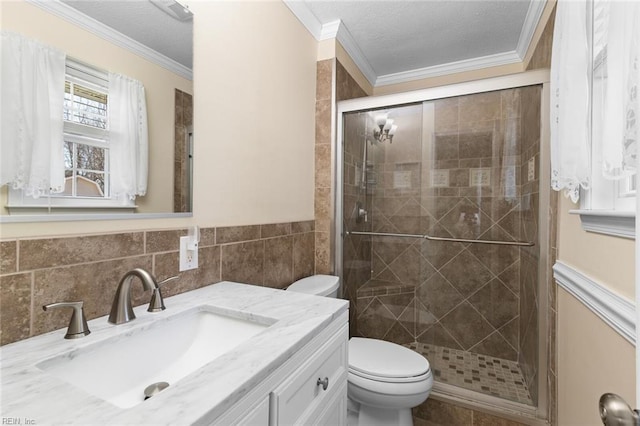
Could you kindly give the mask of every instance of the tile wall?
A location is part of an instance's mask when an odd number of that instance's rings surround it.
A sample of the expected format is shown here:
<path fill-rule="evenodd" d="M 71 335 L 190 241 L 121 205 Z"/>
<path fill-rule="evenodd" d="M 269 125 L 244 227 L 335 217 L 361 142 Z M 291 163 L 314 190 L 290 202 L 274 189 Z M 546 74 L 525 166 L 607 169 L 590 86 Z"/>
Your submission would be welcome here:
<path fill-rule="evenodd" d="M 333 213 L 332 188 L 332 118 L 335 96 L 333 83 L 334 79 L 334 70 L 335 58 L 317 62 L 316 108 L 315 123 L 315 185 L 314 206 L 316 223 L 315 246 L 315 273 L 320 274 L 332 274 L 331 231 Z"/>
<path fill-rule="evenodd" d="M 355 113 L 345 115 L 344 124 L 344 137 L 345 143 L 343 153 L 343 225 L 349 231 L 372 231 L 371 221 L 357 220 L 357 209 L 361 208 L 370 213 L 372 198 L 366 196 L 366 189 L 363 179 L 367 179 L 362 169 L 367 167 L 362 153 L 366 142 L 364 136 L 367 126 L 367 113 Z M 357 303 L 357 291 L 360 286 L 370 280 L 371 274 L 371 239 L 365 236 L 350 235 L 343 237 L 343 284 L 345 291 L 344 297 L 350 299 L 350 319 L 351 335 L 357 335 L 357 315 L 359 307 Z"/>
<path fill-rule="evenodd" d="M 547 284 L 548 292 L 547 296 L 549 309 L 547 313 L 548 327 L 546 334 L 549 343 L 548 352 L 548 363 L 549 367 L 547 372 L 548 414 L 549 423 L 553 425 L 557 424 L 557 403 L 556 338 L 556 285 L 553 279 L 552 269 L 548 267 L 544 278 Z M 554 8 L 527 68 L 529 70 L 544 68 L 550 68 L 551 62 L 551 54 L 555 21 L 555 8 Z M 551 227 L 548 245 L 549 265 L 553 265 L 557 256 L 557 213 L 558 195 L 556 191 L 551 191 L 550 205 L 545 214 Z"/>
<path fill-rule="evenodd" d="M 528 198 L 523 205 L 523 187 L 533 188 L 536 181 L 523 186 L 521 147 L 523 110 L 521 104 L 522 88 L 439 100 L 433 103 L 434 128 L 432 138 L 422 141 L 422 106 L 408 106 L 394 112 L 399 128 L 393 142 L 372 147 L 375 181 L 372 219 L 374 232 L 425 234 L 442 237 L 513 241 L 523 239 L 523 231 L 531 228 L 521 225 L 532 207 Z M 372 281 L 358 289 L 358 332 L 362 335 L 390 340 L 402 344 L 415 341 L 471 351 L 517 362 L 520 347 L 521 275 L 521 253 L 518 247 L 431 241 L 403 238 L 376 237 L 372 241 Z M 540 131 L 528 129 L 538 141 Z M 527 275 L 528 283 L 534 282 L 536 275 Z M 527 298 L 527 303 L 535 303 L 535 299 Z"/>
<path fill-rule="evenodd" d="M 333 193 L 332 187 L 334 170 L 332 164 L 332 116 L 336 102 L 353 98 L 366 96 L 365 92 L 349 74 L 336 58 L 317 62 L 316 108 L 315 165 L 315 209 L 316 231 L 316 274 L 330 274 L 334 272 L 332 245 L 331 238 L 334 212 Z"/>
<path fill-rule="evenodd" d="M 541 94 L 541 86 L 531 86 L 520 89 L 522 117 L 521 124 L 522 128 L 521 135 L 522 146 L 521 151 L 522 160 L 520 170 L 522 184 L 522 199 L 520 209 L 520 234 L 524 240 L 538 242 L 538 219 L 540 204 L 539 188 L 540 184 L 540 177 L 538 173 L 540 161 L 540 111 L 539 102 Z M 539 281 L 540 247 L 537 245 L 532 247 L 524 247 L 520 249 L 519 308 L 520 312 L 518 361 L 533 401 L 537 401 L 538 391 L 538 358 L 539 350 L 538 343 L 539 329 L 538 324 L 539 302 Z M 530 164 L 534 166 L 535 173 L 530 176 L 529 169 Z"/>
<path fill-rule="evenodd" d="M 0 344 L 7 344 L 58 329 L 67 327 L 70 316 L 65 310 L 42 311 L 42 305 L 65 301 L 84 301 L 84 309 L 88 320 L 108 314 L 120 278 L 128 271 L 137 267 L 145 268 L 159 280 L 177 275 L 181 278 L 163 287 L 163 294 L 167 297 L 224 280 L 234 281 L 282 289 L 297 279 L 314 274 L 314 221 L 201 229 L 198 270 L 178 272 L 178 257 L 179 237 L 187 234 L 185 229 L 156 230 L 67 237 L 6 240 L 0 241 Z M 143 293 L 142 286 L 133 284 L 134 305 L 149 303 L 150 295 Z"/>
<path fill-rule="evenodd" d="M 173 198 L 174 206 L 174 212 L 191 212 L 191 198 L 189 158 L 189 149 L 186 137 L 188 128 L 193 126 L 193 98 L 191 94 L 175 89 L 174 144 L 174 194 Z"/>

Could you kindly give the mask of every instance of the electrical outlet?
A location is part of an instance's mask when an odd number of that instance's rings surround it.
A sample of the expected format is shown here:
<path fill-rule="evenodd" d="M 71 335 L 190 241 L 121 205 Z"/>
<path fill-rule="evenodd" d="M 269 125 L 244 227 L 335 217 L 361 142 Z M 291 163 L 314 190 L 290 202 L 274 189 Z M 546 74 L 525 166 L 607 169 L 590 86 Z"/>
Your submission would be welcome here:
<path fill-rule="evenodd" d="M 528 161 L 528 172 L 527 174 L 528 178 L 528 182 L 535 180 L 535 156 Z"/>
<path fill-rule="evenodd" d="M 180 237 L 179 264 L 179 271 L 183 271 L 187 270 L 196 269 L 198 266 L 198 243 L 195 243 L 195 250 L 190 250 L 189 247 L 190 238 L 188 236 Z"/>

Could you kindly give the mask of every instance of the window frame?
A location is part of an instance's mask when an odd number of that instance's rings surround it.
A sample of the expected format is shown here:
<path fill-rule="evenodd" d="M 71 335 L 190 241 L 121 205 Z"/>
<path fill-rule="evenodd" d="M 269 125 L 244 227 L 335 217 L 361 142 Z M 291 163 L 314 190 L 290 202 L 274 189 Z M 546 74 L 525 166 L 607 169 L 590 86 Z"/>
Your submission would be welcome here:
<path fill-rule="evenodd" d="M 105 149 L 105 164 L 104 171 L 98 171 L 105 174 L 104 197 L 86 196 L 73 196 L 57 194 L 50 194 L 36 198 L 26 196 L 22 190 L 9 188 L 8 192 L 7 207 L 10 213 L 27 214 L 36 213 L 43 210 L 60 209 L 71 213 L 75 211 L 84 213 L 88 211 L 99 212 L 103 209 L 110 211 L 119 210 L 125 213 L 133 213 L 136 207 L 135 201 L 127 199 L 123 200 L 112 197 L 109 191 L 110 185 L 111 171 L 109 165 L 109 149 L 108 116 L 106 129 L 103 129 L 64 120 L 64 144 L 73 143 L 74 149 L 78 144 L 97 147 Z M 70 81 L 96 91 L 108 94 L 108 72 L 72 58 L 66 58 L 65 82 Z M 77 164 L 71 164 L 72 177 L 77 176 Z"/>
<path fill-rule="evenodd" d="M 588 74 L 591 95 L 589 105 L 589 134 L 591 150 L 591 165 L 590 186 L 588 190 L 580 189 L 580 196 L 579 209 L 569 211 L 580 216 L 582 227 L 586 231 L 630 239 L 635 239 L 635 227 L 636 193 L 632 193 L 627 189 L 637 187 L 637 173 L 618 180 L 604 179 L 600 165 L 602 165 L 602 147 L 603 139 L 595 136 L 601 134 L 600 124 L 602 120 L 598 120 L 598 113 L 602 108 L 598 109 L 594 108 L 595 104 L 603 99 L 602 90 L 598 93 L 594 83 L 595 79 L 594 65 L 603 66 L 606 62 L 606 46 L 594 59 L 593 14 L 593 8 L 595 0 L 590 0 L 587 18 L 589 25 L 588 41 L 589 45 L 589 54 L 592 59 Z"/>

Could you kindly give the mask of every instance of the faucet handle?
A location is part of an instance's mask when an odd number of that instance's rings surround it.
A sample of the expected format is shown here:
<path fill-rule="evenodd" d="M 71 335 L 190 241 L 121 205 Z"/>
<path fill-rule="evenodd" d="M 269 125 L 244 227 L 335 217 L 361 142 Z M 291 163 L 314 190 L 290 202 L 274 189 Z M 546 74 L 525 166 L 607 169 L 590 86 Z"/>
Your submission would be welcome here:
<path fill-rule="evenodd" d="M 163 299 L 161 291 L 161 287 L 168 282 L 175 280 L 179 278 L 179 276 L 173 276 L 162 281 L 158 283 L 155 289 L 153 289 L 152 295 L 147 312 L 159 312 L 166 309 Z"/>
<path fill-rule="evenodd" d="M 179 276 L 173 276 L 161 281 L 158 283 L 158 287 L 162 286 L 163 285 L 168 282 L 175 280 L 179 278 Z"/>
<path fill-rule="evenodd" d="M 44 305 L 42 310 L 47 311 L 48 309 L 63 308 L 70 307 L 74 309 L 68 327 L 67 332 L 64 338 L 69 339 L 81 338 L 91 333 L 89 329 L 83 309 L 83 301 L 77 302 L 61 302 Z"/>

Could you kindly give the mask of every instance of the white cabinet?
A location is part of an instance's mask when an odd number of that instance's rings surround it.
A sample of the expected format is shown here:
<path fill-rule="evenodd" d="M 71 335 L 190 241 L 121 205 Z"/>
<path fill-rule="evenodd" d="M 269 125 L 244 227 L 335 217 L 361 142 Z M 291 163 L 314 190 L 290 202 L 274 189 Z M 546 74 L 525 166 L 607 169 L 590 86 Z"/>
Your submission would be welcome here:
<path fill-rule="evenodd" d="M 310 425 L 346 426 L 347 404 L 348 344 L 348 313 L 345 313 L 320 332 L 314 339 L 294 354 L 263 381 L 252 389 L 234 406 L 213 422 L 214 425 L 242 425 L 261 426 Z"/>
<path fill-rule="evenodd" d="M 262 401 L 259 402 L 257 406 L 253 407 L 249 412 L 249 413 L 243 416 L 233 423 L 238 426 L 252 426 L 265 425 L 265 426 L 269 424 L 269 398 L 265 397 Z"/>
<path fill-rule="evenodd" d="M 328 404 L 319 407 L 319 412 L 310 416 L 314 421 L 309 423 L 313 425 L 334 426 L 347 426 L 347 383 L 343 383 L 340 389 L 334 392 L 335 394 Z"/>
<path fill-rule="evenodd" d="M 313 355 L 309 358 L 275 389 L 270 393 L 270 425 L 316 424 L 317 419 L 322 413 L 322 409 L 328 405 L 337 392 L 341 392 L 347 378 L 347 349 L 348 331 L 345 326 L 327 342 L 314 351 Z"/>

